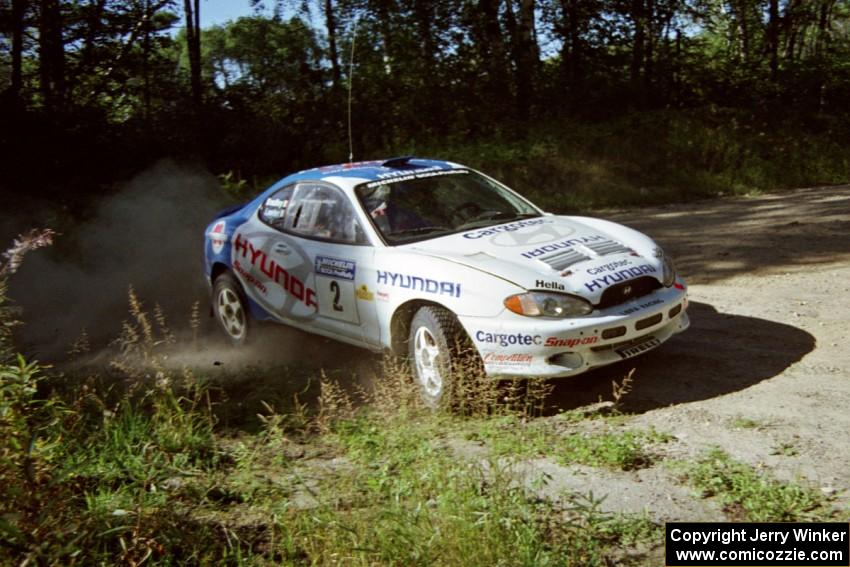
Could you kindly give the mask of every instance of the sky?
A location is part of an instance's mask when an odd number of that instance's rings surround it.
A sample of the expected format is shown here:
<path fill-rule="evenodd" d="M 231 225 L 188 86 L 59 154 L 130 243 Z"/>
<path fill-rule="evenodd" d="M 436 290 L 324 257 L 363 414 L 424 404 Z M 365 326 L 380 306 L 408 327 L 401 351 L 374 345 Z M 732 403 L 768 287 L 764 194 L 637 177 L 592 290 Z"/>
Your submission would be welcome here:
<path fill-rule="evenodd" d="M 253 14 L 249 0 L 201 0 L 200 11 L 200 19 L 201 29 L 206 28 L 216 25 L 222 24 L 229 20 L 234 20 L 242 16 L 248 16 Z"/>

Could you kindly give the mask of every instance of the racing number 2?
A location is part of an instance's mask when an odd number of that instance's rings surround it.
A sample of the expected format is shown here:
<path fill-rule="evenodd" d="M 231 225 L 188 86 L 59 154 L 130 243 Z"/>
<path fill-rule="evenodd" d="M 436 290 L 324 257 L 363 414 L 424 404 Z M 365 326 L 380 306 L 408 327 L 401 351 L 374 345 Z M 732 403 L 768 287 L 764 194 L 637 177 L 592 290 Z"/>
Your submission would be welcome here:
<path fill-rule="evenodd" d="M 338 282 L 334 281 L 330 281 L 330 291 L 334 294 L 333 299 L 333 307 L 334 311 L 342 312 L 344 310 L 343 306 L 339 303 L 340 295 L 340 288 Z"/>

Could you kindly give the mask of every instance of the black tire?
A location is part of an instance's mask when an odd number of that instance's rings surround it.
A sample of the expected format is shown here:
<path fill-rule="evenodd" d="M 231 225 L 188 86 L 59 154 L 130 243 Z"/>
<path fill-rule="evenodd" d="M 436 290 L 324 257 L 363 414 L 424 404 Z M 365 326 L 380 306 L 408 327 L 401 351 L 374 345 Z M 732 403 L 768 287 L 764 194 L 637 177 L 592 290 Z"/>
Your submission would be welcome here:
<path fill-rule="evenodd" d="M 220 329 L 224 332 L 230 343 L 236 346 L 242 346 L 248 341 L 251 335 L 252 325 L 246 300 L 240 284 L 230 273 L 223 273 L 216 278 L 213 285 L 212 300 L 213 313 Z"/>
<path fill-rule="evenodd" d="M 457 392 L 459 373 L 475 370 L 476 361 L 481 361 L 464 330 L 453 313 L 443 308 L 435 306 L 426 306 L 419 309 L 412 318 L 408 338 L 408 354 L 413 377 L 420 390 L 422 399 L 426 406 L 433 408 L 447 408 L 453 405 Z"/>

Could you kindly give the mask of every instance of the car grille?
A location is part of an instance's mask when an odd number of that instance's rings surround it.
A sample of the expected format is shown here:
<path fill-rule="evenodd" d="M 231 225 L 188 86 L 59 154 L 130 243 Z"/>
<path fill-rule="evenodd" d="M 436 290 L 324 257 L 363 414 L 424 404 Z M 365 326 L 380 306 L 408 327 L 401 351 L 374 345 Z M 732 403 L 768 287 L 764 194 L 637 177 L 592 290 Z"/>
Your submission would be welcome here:
<path fill-rule="evenodd" d="M 616 284 L 605 290 L 602 295 L 597 307 L 602 309 L 621 304 L 629 300 L 647 295 L 662 286 L 657 279 L 647 276 L 637 278 Z"/>

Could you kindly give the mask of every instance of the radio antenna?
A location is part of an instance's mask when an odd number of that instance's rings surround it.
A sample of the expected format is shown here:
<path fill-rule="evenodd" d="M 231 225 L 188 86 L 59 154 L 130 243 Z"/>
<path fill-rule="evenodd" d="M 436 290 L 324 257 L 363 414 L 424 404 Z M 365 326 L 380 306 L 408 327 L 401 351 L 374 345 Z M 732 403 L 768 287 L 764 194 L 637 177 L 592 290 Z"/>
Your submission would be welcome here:
<path fill-rule="evenodd" d="M 349 163 L 353 163 L 353 147 L 352 124 L 352 95 L 353 73 L 353 67 L 357 27 L 357 18 L 354 22 L 351 46 L 349 66 L 348 89 L 348 126 L 349 148 Z"/>

